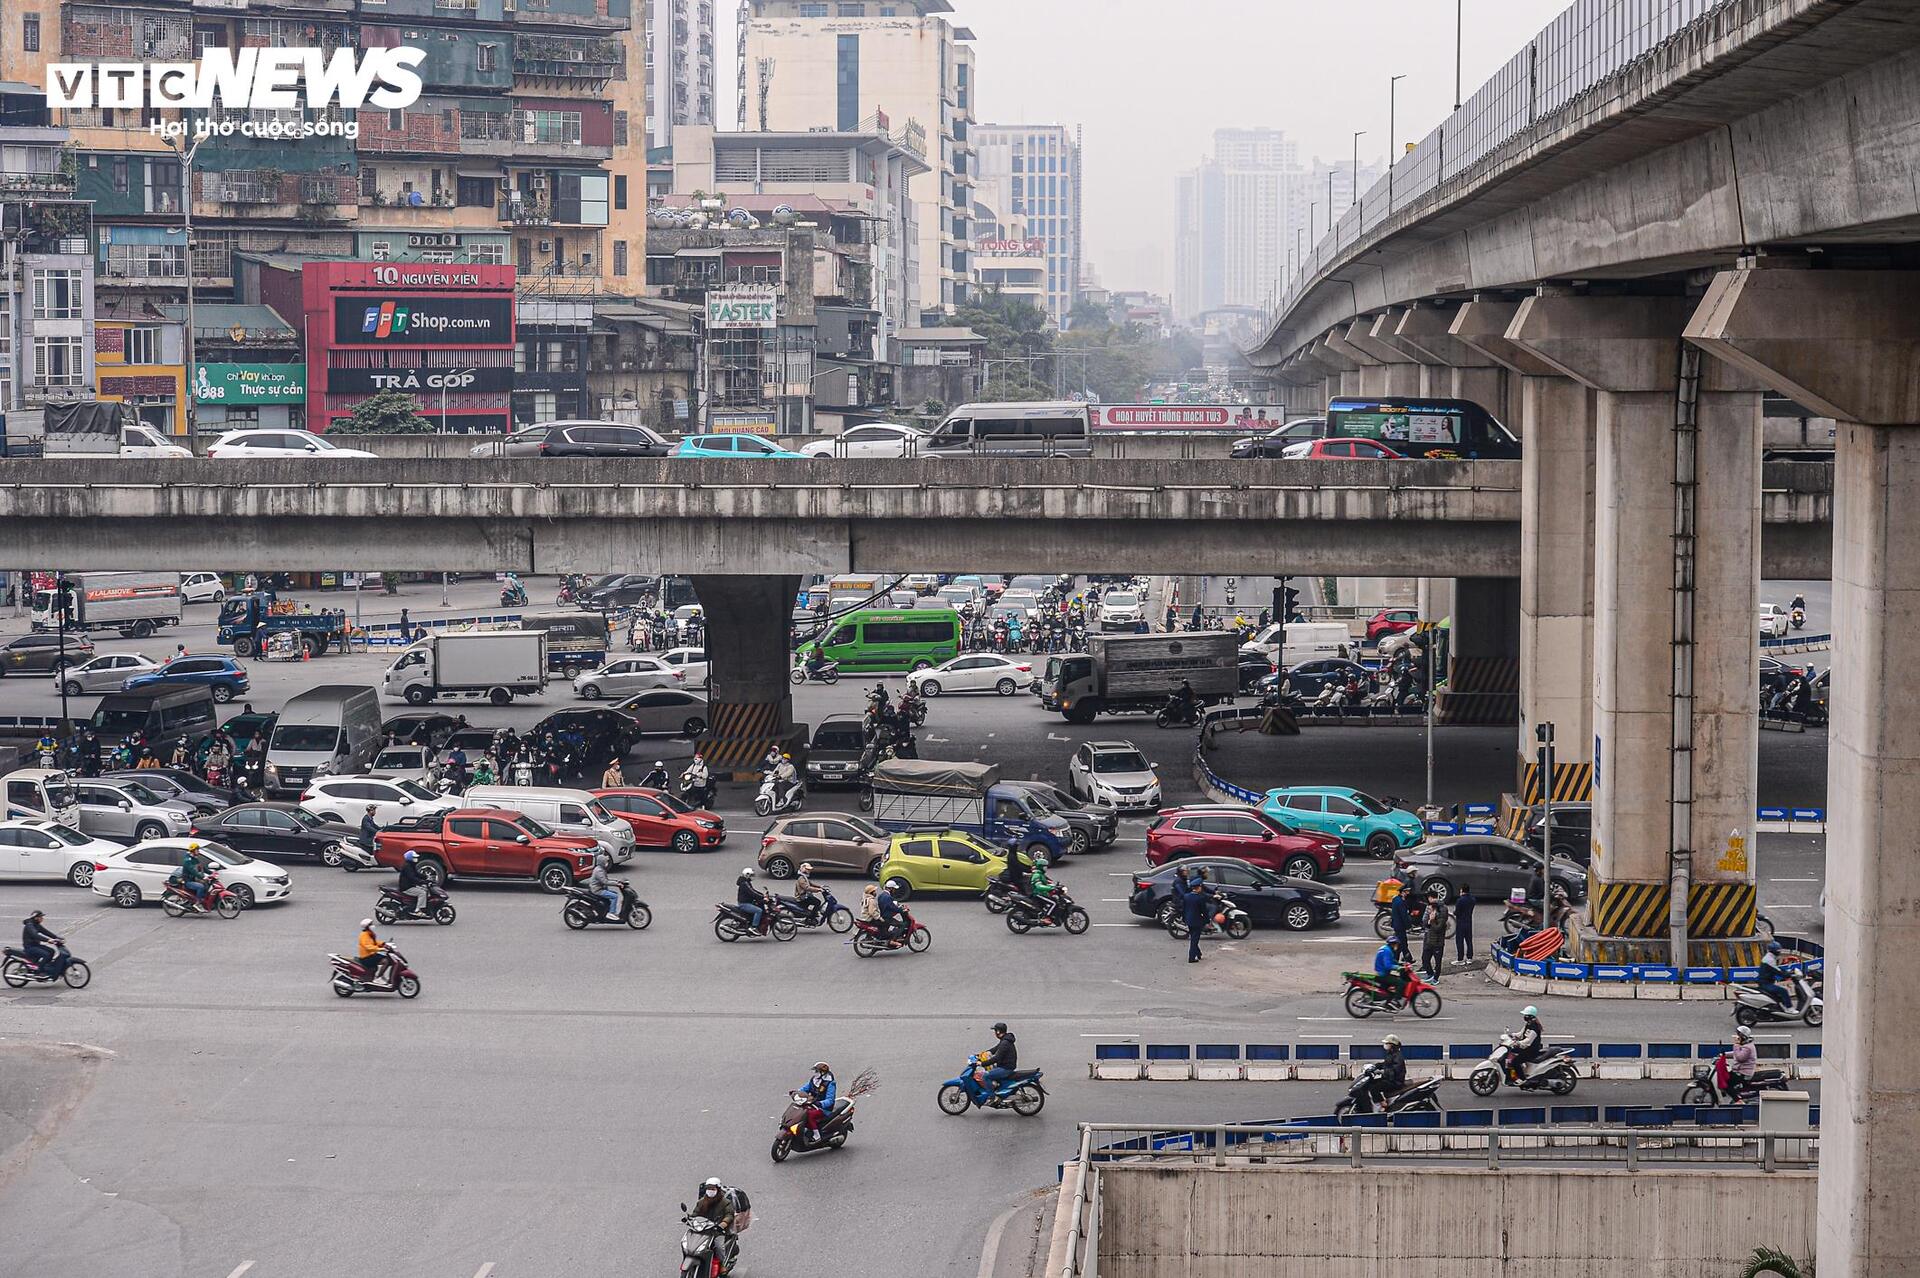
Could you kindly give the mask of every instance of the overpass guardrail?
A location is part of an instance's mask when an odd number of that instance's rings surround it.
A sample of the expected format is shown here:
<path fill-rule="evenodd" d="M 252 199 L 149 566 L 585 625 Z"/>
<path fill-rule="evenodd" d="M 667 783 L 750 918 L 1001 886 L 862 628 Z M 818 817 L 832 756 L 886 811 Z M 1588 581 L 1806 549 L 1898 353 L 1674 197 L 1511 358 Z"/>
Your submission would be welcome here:
<path fill-rule="evenodd" d="M 1351 1079 L 1385 1054 L 1378 1044 L 1202 1042 L 1198 1043 L 1096 1042 L 1087 1075 L 1094 1081 L 1324 1082 Z M 1731 1043 L 1568 1041 L 1553 1039 L 1552 1048 L 1569 1052 L 1579 1076 L 1604 1081 L 1686 1081 L 1697 1064 L 1708 1063 L 1731 1048 Z M 1424 1064 L 1434 1066 L 1449 1080 L 1463 1080 L 1495 1050 L 1494 1042 L 1404 1044 L 1402 1051 L 1412 1074 Z M 1812 1081 L 1821 1078 L 1822 1043 L 1769 1040 L 1756 1044 L 1759 1057 L 1794 1080 Z"/>

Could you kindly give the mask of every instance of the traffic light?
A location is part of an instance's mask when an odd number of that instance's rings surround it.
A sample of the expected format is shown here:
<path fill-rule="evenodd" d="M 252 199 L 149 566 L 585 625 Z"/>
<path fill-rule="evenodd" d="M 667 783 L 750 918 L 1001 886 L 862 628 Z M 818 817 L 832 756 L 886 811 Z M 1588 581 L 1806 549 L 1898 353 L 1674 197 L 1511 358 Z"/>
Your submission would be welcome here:
<path fill-rule="evenodd" d="M 1299 590 L 1290 586 L 1290 578 L 1285 578 L 1280 593 L 1281 607 L 1276 610 L 1285 620 L 1292 621 L 1299 619 Z"/>

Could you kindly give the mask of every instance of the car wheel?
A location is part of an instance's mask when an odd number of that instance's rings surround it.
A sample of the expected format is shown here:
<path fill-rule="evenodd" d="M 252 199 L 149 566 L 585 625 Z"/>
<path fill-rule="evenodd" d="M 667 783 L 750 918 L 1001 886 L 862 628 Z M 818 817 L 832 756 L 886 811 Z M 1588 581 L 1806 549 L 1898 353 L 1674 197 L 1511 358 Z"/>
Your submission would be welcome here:
<path fill-rule="evenodd" d="M 796 867 L 791 860 L 783 856 L 775 856 L 768 859 L 764 867 L 769 875 L 776 880 L 787 880 L 796 876 Z"/>
<path fill-rule="evenodd" d="M 1285 928 L 1294 931 L 1303 931 L 1310 927 L 1312 920 L 1311 910 L 1304 904 L 1295 903 L 1288 906 L 1282 913 L 1282 922 Z"/>
<path fill-rule="evenodd" d="M 69 680 L 65 682 L 63 690 L 68 697 L 76 697 L 82 694 L 82 689 L 80 683 L 76 680 Z"/>
<path fill-rule="evenodd" d="M 1163 928 L 1170 928 L 1176 917 L 1175 904 L 1169 899 L 1157 909 L 1154 915 L 1154 922 Z"/>
<path fill-rule="evenodd" d="M 866 877 L 875 880 L 879 879 L 885 856 L 877 855 L 871 859 L 866 868 Z"/>
<path fill-rule="evenodd" d="M 1288 876 L 1312 880 L 1318 879 L 1318 865 L 1311 857 L 1297 856 L 1287 860 L 1284 864 L 1283 873 Z"/>
<path fill-rule="evenodd" d="M 696 739 L 705 733 L 707 726 L 704 720 L 696 716 L 688 718 L 682 725 L 681 736 L 690 739 Z"/>
<path fill-rule="evenodd" d="M 1017 691 L 1017 686 L 1014 680 L 1007 678 L 1003 678 L 996 683 L 996 690 L 1000 696 L 1013 696 Z"/>
<path fill-rule="evenodd" d="M 489 702 L 496 707 L 504 707 L 511 703 L 513 694 L 509 689 L 502 687 L 495 687 L 489 695 Z"/>
<path fill-rule="evenodd" d="M 541 866 L 538 877 L 543 890 L 553 894 L 563 893 L 573 883 L 574 877 L 571 868 L 564 863 L 556 861 L 550 861 Z"/>
<path fill-rule="evenodd" d="M 84 859 L 75 863 L 68 872 L 68 881 L 74 886 L 82 888 L 91 888 L 95 874 L 93 861 Z"/>
<path fill-rule="evenodd" d="M 134 837 L 137 842 L 146 842 L 163 838 L 166 832 L 164 826 L 155 822 L 143 822 L 136 827 Z"/>
<path fill-rule="evenodd" d="M 342 864 L 344 859 L 337 844 L 329 843 L 323 847 L 319 855 L 319 859 L 322 864 L 330 868 L 339 868 Z"/>
<path fill-rule="evenodd" d="M 927 679 L 920 682 L 920 690 L 922 695 L 929 698 L 941 695 L 942 687 L 938 680 Z"/>
<path fill-rule="evenodd" d="M 211 596 L 211 602 L 218 604 L 222 603 L 226 596 L 224 590 L 216 590 Z"/>
<path fill-rule="evenodd" d="M 674 851 L 681 854 L 688 854 L 697 852 L 699 847 L 697 836 L 690 831 L 681 830 L 674 835 L 671 846 Z"/>
<path fill-rule="evenodd" d="M 138 886 L 131 882 L 122 882 L 115 885 L 111 892 L 111 899 L 115 905 L 124 908 L 136 908 L 141 902 L 142 896 Z"/>
<path fill-rule="evenodd" d="M 220 704 L 228 703 L 235 697 L 235 692 L 232 686 L 224 683 L 212 685 L 210 691 L 212 700 Z"/>
<path fill-rule="evenodd" d="M 915 672 L 931 669 L 933 665 L 931 661 L 924 659 L 920 659 L 913 663 L 911 670 Z"/>
<path fill-rule="evenodd" d="M 1391 835 L 1381 832 L 1370 837 L 1365 845 L 1368 855 L 1376 859 L 1387 859 L 1392 857 L 1397 848 L 1396 842 Z"/>
<path fill-rule="evenodd" d="M 230 894 L 241 903 L 242 908 L 252 908 L 256 903 L 255 895 L 253 890 L 248 884 L 235 884 L 229 888 Z"/>
<path fill-rule="evenodd" d="M 601 696 L 601 691 L 598 685 L 589 683 L 580 687 L 579 694 L 582 699 L 589 700 L 598 700 Z"/>
<path fill-rule="evenodd" d="M 1071 853 L 1077 855 L 1087 852 L 1090 846 L 1090 839 L 1085 830 L 1077 827 L 1070 832 L 1071 844 Z"/>
<path fill-rule="evenodd" d="M 417 867 L 422 879 L 436 888 L 445 886 L 448 877 L 444 864 L 436 858 L 418 858 Z"/>
<path fill-rule="evenodd" d="M 407 704 L 418 707 L 426 705 L 430 695 L 427 687 L 420 685 L 414 685 L 407 688 L 404 695 Z"/>
<path fill-rule="evenodd" d="M 884 886 L 896 900 L 904 901 L 911 898 L 913 890 L 912 885 L 904 879 L 898 877 L 894 877 L 887 880 Z"/>
<path fill-rule="evenodd" d="M 1434 877 L 1422 881 L 1418 887 L 1421 895 L 1437 899 L 1443 903 L 1453 898 L 1454 890 L 1449 880 L 1442 877 Z"/>

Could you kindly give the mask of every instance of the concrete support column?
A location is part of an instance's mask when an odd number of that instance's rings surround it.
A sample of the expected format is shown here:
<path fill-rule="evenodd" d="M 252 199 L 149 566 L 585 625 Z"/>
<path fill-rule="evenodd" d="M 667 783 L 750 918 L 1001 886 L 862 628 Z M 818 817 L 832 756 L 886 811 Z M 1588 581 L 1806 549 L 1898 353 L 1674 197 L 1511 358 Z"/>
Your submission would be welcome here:
<path fill-rule="evenodd" d="M 1594 835 L 1589 917 L 1604 939 L 1659 941 L 1669 935 L 1669 887 L 1677 857 L 1692 867 L 1687 905 L 1693 939 L 1748 936 L 1752 931 L 1752 829 L 1756 801 L 1758 656 L 1747 619 L 1755 614 L 1758 584 L 1760 396 L 1717 361 L 1703 358 L 1698 405 L 1692 600 L 1676 591 L 1676 406 L 1681 332 L 1692 307 L 1684 298 L 1586 297 L 1559 294 L 1531 297 L 1518 308 L 1505 337 L 1596 392 L 1593 750 Z M 1676 652 L 1691 648 L 1691 698 L 1675 695 Z M 1690 808 L 1677 810 L 1674 800 L 1690 790 Z"/>
<path fill-rule="evenodd" d="M 1338 395 L 1356 396 L 1366 394 L 1366 370 L 1376 364 L 1372 358 L 1346 341 L 1350 325 L 1329 330 L 1312 348 L 1316 357 L 1329 367 L 1337 370 Z"/>
<path fill-rule="evenodd" d="M 1589 798 L 1593 691 L 1595 426 L 1594 391 L 1566 377 L 1521 377 L 1522 413 L 1517 432 L 1523 437 L 1521 511 L 1520 650 L 1519 756 L 1523 763 L 1533 760 L 1536 726 L 1544 721 L 1556 724 L 1556 760 L 1576 774 L 1566 797 Z"/>
<path fill-rule="evenodd" d="M 1362 370 L 1364 394 L 1377 397 L 1410 397 L 1418 394 L 1421 380 L 1419 366 L 1396 344 L 1390 340 L 1391 330 L 1398 325 L 1399 311 L 1391 311 L 1376 317 L 1362 317 L 1349 326 L 1345 336 L 1346 343 L 1375 361 L 1374 366 Z"/>
<path fill-rule="evenodd" d="M 1687 339 L 1839 424 L 1836 441 L 1832 716 L 1829 731 L 1826 966 L 1827 984 L 1817 1251 L 1822 1278 L 1869 1278 L 1920 1274 L 1920 1214 L 1912 1209 L 1920 1163 L 1920 989 L 1905 973 L 1920 942 L 1920 859 L 1914 855 L 1913 832 L 1920 819 L 1920 681 L 1909 652 L 1920 599 L 1920 376 L 1920 314 L 1913 305 L 1920 272 L 1765 269 L 1757 263 L 1719 275 L 1687 328 Z"/>
<path fill-rule="evenodd" d="M 710 672 L 708 729 L 699 746 L 716 773 L 753 772 L 771 747 L 793 748 L 795 735 L 791 700 L 789 630 L 801 578 L 790 575 L 696 575 L 690 579 L 703 610 Z"/>

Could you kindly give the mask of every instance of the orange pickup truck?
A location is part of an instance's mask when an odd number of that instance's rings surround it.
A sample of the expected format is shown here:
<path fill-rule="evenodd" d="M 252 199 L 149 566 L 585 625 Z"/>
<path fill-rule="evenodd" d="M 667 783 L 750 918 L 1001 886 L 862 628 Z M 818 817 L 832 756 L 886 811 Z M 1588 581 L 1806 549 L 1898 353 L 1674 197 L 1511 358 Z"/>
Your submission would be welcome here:
<path fill-rule="evenodd" d="M 597 841 L 590 838 L 561 835 L 523 814 L 491 809 L 459 809 L 411 817 L 377 833 L 375 858 L 381 865 L 398 868 L 408 850 L 416 852 L 421 875 L 432 883 L 443 884 L 451 878 L 536 880 L 547 892 L 558 893 L 590 874 Z"/>

